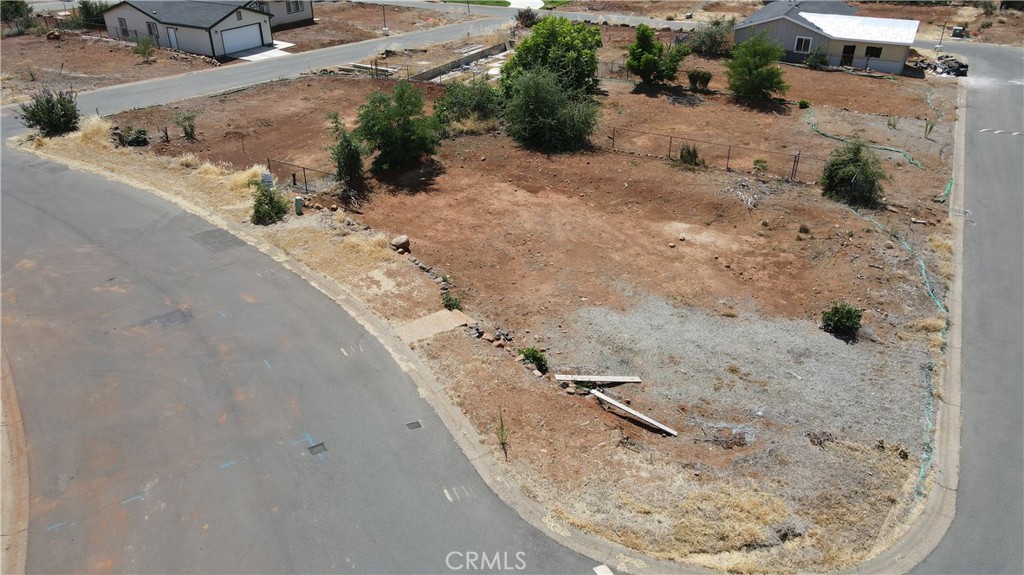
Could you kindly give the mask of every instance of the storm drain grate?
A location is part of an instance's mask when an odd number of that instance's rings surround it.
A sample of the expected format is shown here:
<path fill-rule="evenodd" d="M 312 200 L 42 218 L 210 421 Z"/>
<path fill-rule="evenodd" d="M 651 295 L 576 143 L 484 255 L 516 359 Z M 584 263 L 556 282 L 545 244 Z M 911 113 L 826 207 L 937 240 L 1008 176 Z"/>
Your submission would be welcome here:
<path fill-rule="evenodd" d="M 322 442 L 308 448 L 311 455 L 317 455 L 326 452 L 327 450 L 324 443 Z"/>
<path fill-rule="evenodd" d="M 423 426 L 420 420 L 416 420 L 405 424 L 409 430 L 414 430 L 422 428 Z"/>

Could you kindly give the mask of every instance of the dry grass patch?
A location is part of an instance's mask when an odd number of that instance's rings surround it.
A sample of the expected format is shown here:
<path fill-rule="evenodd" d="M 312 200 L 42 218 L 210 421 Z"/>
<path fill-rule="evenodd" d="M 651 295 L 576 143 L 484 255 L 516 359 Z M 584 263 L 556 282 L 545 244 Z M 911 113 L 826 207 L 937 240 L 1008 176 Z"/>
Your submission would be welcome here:
<path fill-rule="evenodd" d="M 673 538 L 678 544 L 677 552 L 683 555 L 698 553 L 715 553 L 776 545 L 780 540 L 772 526 L 780 526 L 790 518 L 790 510 L 783 500 L 773 495 L 742 487 L 726 485 L 714 490 L 701 490 L 689 493 L 682 502 L 680 511 L 682 516 L 673 529 Z"/>
<path fill-rule="evenodd" d="M 919 318 L 908 322 L 907 327 L 908 329 L 919 332 L 936 333 L 941 332 L 947 327 L 947 319 L 944 315 L 939 317 L 925 318 Z"/>
<path fill-rule="evenodd" d="M 90 115 L 80 122 L 80 129 L 78 133 L 78 137 L 81 142 L 87 145 L 99 148 L 113 148 L 110 136 L 112 126 L 111 122 L 97 115 Z"/>

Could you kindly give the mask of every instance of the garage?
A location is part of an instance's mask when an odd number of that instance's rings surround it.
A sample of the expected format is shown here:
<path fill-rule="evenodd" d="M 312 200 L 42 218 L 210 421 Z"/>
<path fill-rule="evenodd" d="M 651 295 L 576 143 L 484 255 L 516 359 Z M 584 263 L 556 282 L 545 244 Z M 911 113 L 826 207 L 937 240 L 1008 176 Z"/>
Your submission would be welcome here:
<path fill-rule="evenodd" d="M 228 30 L 222 31 L 222 37 L 224 48 L 224 53 L 229 54 L 243 50 L 261 46 L 263 44 L 260 24 L 254 24 Z"/>

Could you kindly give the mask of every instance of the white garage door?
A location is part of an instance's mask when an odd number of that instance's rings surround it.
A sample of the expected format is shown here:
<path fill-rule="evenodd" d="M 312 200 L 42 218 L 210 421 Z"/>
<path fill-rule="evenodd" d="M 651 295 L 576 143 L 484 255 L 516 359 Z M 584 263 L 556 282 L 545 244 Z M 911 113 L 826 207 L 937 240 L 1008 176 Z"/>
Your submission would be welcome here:
<path fill-rule="evenodd" d="M 240 51 L 260 46 L 262 45 L 262 38 L 259 24 L 255 24 L 223 31 L 222 36 L 225 54 L 229 54 Z"/>

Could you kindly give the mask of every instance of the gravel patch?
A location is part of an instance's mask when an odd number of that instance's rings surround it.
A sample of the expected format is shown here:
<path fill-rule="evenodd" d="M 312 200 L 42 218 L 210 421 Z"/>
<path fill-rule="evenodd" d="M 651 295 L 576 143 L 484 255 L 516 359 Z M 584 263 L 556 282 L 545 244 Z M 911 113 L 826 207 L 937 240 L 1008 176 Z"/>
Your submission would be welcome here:
<path fill-rule="evenodd" d="M 731 411 L 749 414 L 749 424 L 765 420 L 777 425 L 830 432 L 843 439 L 866 442 L 882 439 L 907 446 L 915 456 L 921 453 L 926 390 L 922 370 L 930 359 L 926 349 L 861 340 L 850 345 L 824 332 L 811 322 L 785 319 L 764 319 L 744 314 L 733 319 L 690 308 L 679 308 L 657 297 L 646 297 L 625 313 L 598 307 L 582 308 L 562 324 L 572 331 L 573 347 L 558 355 L 558 369 L 642 377 L 647 395 L 661 404 L 689 404 L 709 400 Z"/>

